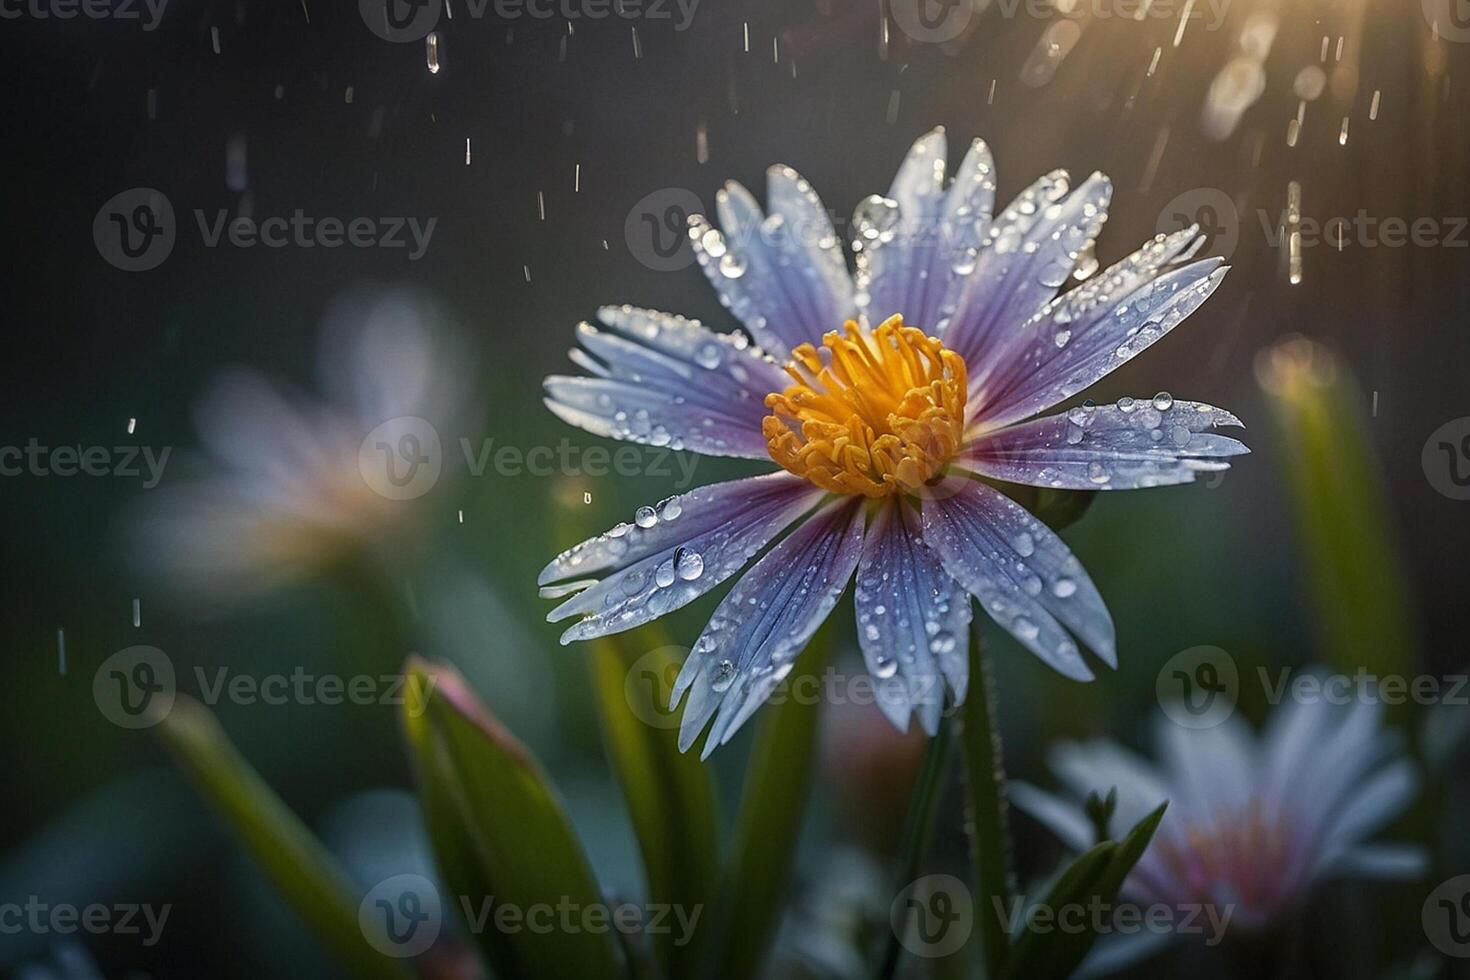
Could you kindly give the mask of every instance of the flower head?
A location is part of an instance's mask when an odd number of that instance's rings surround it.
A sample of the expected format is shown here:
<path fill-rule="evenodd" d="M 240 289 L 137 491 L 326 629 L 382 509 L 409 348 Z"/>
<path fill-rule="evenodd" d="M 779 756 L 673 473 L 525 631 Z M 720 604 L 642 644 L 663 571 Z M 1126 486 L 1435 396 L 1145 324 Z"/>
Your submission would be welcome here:
<path fill-rule="evenodd" d="M 253 371 L 233 368 L 214 381 L 196 411 L 197 428 L 209 457 L 189 482 L 156 492 L 144 502 L 131 527 L 140 562 L 172 588 L 200 598 L 226 600 L 263 591 L 323 571 L 357 554 L 400 545 L 410 516 L 410 499 L 427 490 L 440 465 L 437 428 L 457 419 L 465 405 L 464 350 L 428 303 L 407 293 L 352 297 L 337 304 L 323 329 L 320 346 L 320 372 L 326 399 L 297 394 Z M 421 466 L 416 484 L 392 480 L 409 472 L 417 461 Z M 411 449 L 413 459 L 393 455 Z"/>
<path fill-rule="evenodd" d="M 1424 857 L 1415 847 L 1364 842 L 1411 803 L 1419 781 L 1394 734 L 1381 730 L 1379 705 L 1363 702 L 1350 707 L 1314 701 L 1281 706 L 1258 738 L 1237 716 L 1209 729 L 1189 729 L 1160 717 L 1154 738 L 1161 760 L 1153 765 L 1111 741 L 1061 745 L 1051 753 L 1051 764 L 1074 803 L 1024 783 L 1011 784 L 1011 801 L 1047 825 L 1067 845 L 1081 852 L 1096 842 L 1096 833 L 1080 802 L 1090 794 L 1116 790 L 1117 803 L 1109 832 L 1120 835 L 1167 799 L 1169 805 L 1151 844 L 1124 884 L 1124 898 L 1142 903 L 1229 910 L 1233 926 L 1250 931 L 1266 930 L 1300 905 L 1317 882 L 1332 876 L 1388 877 L 1418 873 Z M 1145 952 L 1119 948 L 1107 953 L 1111 961 Z"/>
<path fill-rule="evenodd" d="M 722 300 L 749 333 L 718 333 L 683 317 L 625 306 L 600 310 L 601 328 L 582 323 L 574 359 L 591 377 L 548 377 L 546 405 L 559 417 L 599 435 L 715 455 L 774 461 L 781 472 L 704 487 L 666 501 L 556 557 L 540 575 L 547 596 L 568 597 L 548 618 L 584 617 L 563 634 L 563 643 L 637 627 L 710 591 L 766 551 L 717 609 L 677 678 L 675 698 L 688 697 L 680 740 L 686 748 L 713 719 L 704 752 L 729 739 L 779 682 L 855 574 L 860 643 L 886 715 L 901 729 L 915 713 L 927 732 L 937 729 L 945 686 L 964 697 L 970 596 L 1032 651 L 1070 678 L 1091 679 L 1079 645 L 1115 664 L 1113 623 L 1092 582 L 1057 535 L 984 479 L 1064 489 L 1119 489 L 1185 483 L 1247 449 L 1212 429 L 1240 422 L 1224 410 L 1163 395 L 1035 418 L 1128 361 L 1196 310 L 1224 276 L 1218 260 L 1189 261 L 1204 241 L 1196 228 L 1157 238 L 1100 275 L 1088 256 L 1106 215 L 1111 185 L 1099 174 L 1074 189 L 1062 171 L 1045 176 L 995 216 L 993 162 L 984 142 L 974 141 L 950 181 L 942 130 L 915 142 L 886 197 L 868 197 L 854 213 L 851 272 L 829 216 L 809 184 L 787 166 L 768 171 L 768 214 L 742 186 L 731 183 L 716 197 L 721 228 L 691 216 L 688 232 L 696 257 Z"/>

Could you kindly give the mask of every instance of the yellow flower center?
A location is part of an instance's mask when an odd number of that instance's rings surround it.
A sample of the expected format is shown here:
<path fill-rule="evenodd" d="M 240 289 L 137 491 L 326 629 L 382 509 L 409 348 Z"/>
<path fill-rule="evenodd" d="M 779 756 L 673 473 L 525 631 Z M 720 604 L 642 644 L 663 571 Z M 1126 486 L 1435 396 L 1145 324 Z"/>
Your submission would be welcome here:
<path fill-rule="evenodd" d="M 967 395 L 967 372 L 963 359 L 918 329 L 903 325 L 902 315 L 894 315 L 871 332 L 848 320 L 842 333 L 827 332 L 820 350 L 810 344 L 798 345 L 785 369 L 797 383 L 764 399 L 771 412 L 761 425 L 771 457 L 783 468 L 831 492 L 877 498 L 916 490 L 935 477 L 960 448 Z"/>

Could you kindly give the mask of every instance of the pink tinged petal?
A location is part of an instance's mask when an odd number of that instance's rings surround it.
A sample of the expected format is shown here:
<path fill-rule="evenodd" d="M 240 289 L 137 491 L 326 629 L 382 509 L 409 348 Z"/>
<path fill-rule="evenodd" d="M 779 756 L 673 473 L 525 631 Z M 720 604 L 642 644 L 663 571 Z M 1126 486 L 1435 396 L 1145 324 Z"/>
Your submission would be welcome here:
<path fill-rule="evenodd" d="M 743 323 L 757 341 L 778 358 L 785 358 L 793 347 L 805 342 L 818 343 L 824 332 L 839 329 L 845 320 L 854 316 L 851 281 L 842 258 L 841 245 L 818 198 L 807 183 L 788 168 L 778 167 L 769 172 L 772 213 L 767 217 L 749 191 L 733 181 L 717 194 L 716 202 L 721 228 L 716 231 L 702 214 L 689 217 L 689 233 L 695 256 L 723 303 Z M 815 240 L 805 237 L 815 231 Z"/>
<path fill-rule="evenodd" d="M 856 578 L 855 605 L 860 645 L 875 688 L 879 708 L 900 731 L 907 730 L 910 713 L 917 710 L 922 728 L 931 735 L 936 734 L 944 704 L 946 679 L 955 692 L 957 703 L 964 699 L 968 668 L 966 643 L 971 616 L 970 597 L 947 573 L 922 541 L 918 518 L 900 501 L 881 509 L 866 537 Z"/>
<path fill-rule="evenodd" d="M 1252 732 L 1240 716 L 1233 716 L 1217 726 L 1207 729 L 1187 729 L 1160 715 L 1155 724 L 1155 742 L 1166 770 L 1178 811 L 1190 820 L 1212 825 L 1219 820 L 1238 820 L 1253 797 L 1260 769 L 1259 758 Z"/>
<path fill-rule="evenodd" d="M 967 481 L 955 496 L 926 502 L 923 509 L 924 538 L 951 575 L 981 600 L 986 612 L 1030 650 L 1062 674 L 1082 681 L 1093 677 L 1069 633 L 1068 628 L 1110 666 L 1116 666 L 1114 627 L 1103 601 L 1080 563 L 1057 535 L 1008 497 L 977 481 Z"/>
<path fill-rule="evenodd" d="M 688 694 L 679 737 L 680 750 L 686 750 L 715 716 L 702 753 L 706 758 L 716 746 L 727 742 L 789 672 L 799 652 L 834 607 L 858 563 L 862 548 L 865 517 L 861 500 L 831 505 L 783 540 L 745 574 L 718 607 L 685 662 L 673 688 L 671 708 Z"/>
<path fill-rule="evenodd" d="M 1073 192 L 1067 173 L 1059 170 L 1042 178 L 1021 194 L 994 222 L 974 261 L 974 268 L 953 300 L 954 312 L 945 342 L 971 365 L 972 382 L 985 373 L 1012 343 L 1022 324 L 1039 313 L 1056 296 L 1090 248 L 1107 216 L 1113 186 L 1105 176 L 1095 172 Z"/>
<path fill-rule="evenodd" d="M 1226 274 L 1218 257 L 1171 269 L 1172 262 L 1200 247 L 1196 229 L 1159 237 L 1112 268 L 1055 299 L 1011 335 L 1003 347 L 976 368 L 971 378 L 971 398 L 976 420 L 991 429 L 1027 418 L 1076 394 L 1119 367 L 1163 337 L 1206 300 Z"/>
<path fill-rule="evenodd" d="M 761 427 L 766 393 L 783 389 L 790 380 L 778 365 L 740 334 L 717 334 L 691 319 L 629 307 L 601 309 L 598 316 L 610 330 L 604 331 L 583 322 L 577 332 L 586 352 L 574 352 L 572 360 L 598 377 L 551 376 L 545 382 L 547 408 L 565 421 L 599 435 L 638 443 L 692 450 L 708 455 L 769 459 Z"/>
<path fill-rule="evenodd" d="M 1114 405 L 1077 407 L 1066 413 L 1041 418 L 983 434 L 966 450 L 965 462 L 980 474 L 1008 482 L 1054 488 L 1101 490 L 1146 488 L 1193 482 L 1198 473 L 1228 470 L 1227 458 L 1248 453 L 1249 449 L 1237 440 L 1212 432 L 1215 427 L 1242 425 L 1232 413 L 1202 403 L 1167 399 L 1125 399 Z"/>
<path fill-rule="evenodd" d="M 540 574 L 544 597 L 556 597 L 578 591 L 547 616 L 552 623 L 578 614 L 586 617 L 563 633 L 562 644 L 624 631 L 659 617 L 694 600 L 733 575 L 778 534 L 817 504 L 823 492 L 790 474 L 778 473 L 704 487 L 640 510 L 633 524 L 622 524 L 559 555 Z M 611 569 L 616 572 L 600 581 L 589 576 Z M 562 586 L 548 585 L 575 576 L 580 579 Z"/>

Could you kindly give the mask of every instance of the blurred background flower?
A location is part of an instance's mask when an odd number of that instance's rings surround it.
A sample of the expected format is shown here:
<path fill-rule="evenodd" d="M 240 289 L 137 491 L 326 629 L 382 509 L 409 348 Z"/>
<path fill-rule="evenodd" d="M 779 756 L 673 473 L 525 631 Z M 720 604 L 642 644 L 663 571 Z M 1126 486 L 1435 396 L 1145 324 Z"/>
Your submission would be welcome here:
<path fill-rule="evenodd" d="M 1412 805 L 1420 782 L 1398 733 L 1381 728 L 1381 706 L 1359 702 L 1347 707 L 1322 699 L 1286 702 L 1275 711 L 1259 739 L 1237 715 L 1209 728 L 1189 728 L 1161 715 L 1154 730 L 1158 763 L 1147 762 L 1111 740 L 1060 744 L 1050 751 L 1050 765 L 1073 798 L 1071 802 L 1023 782 L 1012 786 L 1013 803 L 1043 823 L 1074 851 L 1087 850 L 1103 834 L 1132 826 L 1166 800 L 1170 805 L 1154 840 L 1128 878 L 1123 897 L 1142 906 L 1163 904 L 1181 919 L 1190 908 L 1211 910 L 1222 919 L 1225 940 L 1285 929 L 1304 901 L 1322 882 L 1340 877 L 1397 878 L 1423 875 L 1428 855 L 1418 846 L 1367 841 Z M 1094 956 L 1094 970 L 1119 969 L 1171 940 L 1169 931 L 1145 930 L 1104 942 Z M 1116 790 L 1116 807 L 1103 828 L 1081 803 L 1090 795 L 1106 796 Z"/>

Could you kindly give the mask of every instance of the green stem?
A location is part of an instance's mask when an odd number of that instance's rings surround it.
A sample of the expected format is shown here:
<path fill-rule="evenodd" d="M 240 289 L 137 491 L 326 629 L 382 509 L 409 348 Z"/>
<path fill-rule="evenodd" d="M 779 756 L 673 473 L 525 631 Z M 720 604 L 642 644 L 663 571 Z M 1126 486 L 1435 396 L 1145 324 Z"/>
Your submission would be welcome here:
<path fill-rule="evenodd" d="M 978 631 L 972 628 L 969 664 L 969 688 L 964 710 L 964 742 L 969 809 L 976 880 L 975 914 L 979 930 L 986 978 L 998 978 L 1010 947 L 1001 910 L 1009 910 L 1014 903 L 1006 812 L 1005 783 L 1000 738 L 994 710 L 994 697 L 988 664 L 981 654 Z"/>
<path fill-rule="evenodd" d="M 922 769 L 916 781 L 910 803 L 901 851 L 902 861 L 898 882 L 900 890 L 917 878 L 932 835 L 934 810 L 947 766 L 951 737 L 949 724 L 945 720 L 928 745 Z M 877 975 L 882 980 L 894 977 L 901 954 L 901 947 L 897 930 L 889 929 Z"/>

